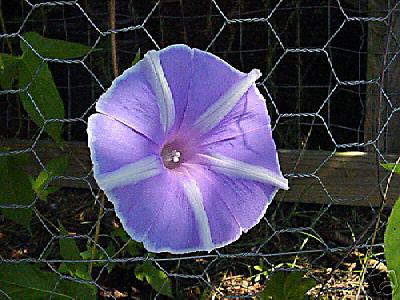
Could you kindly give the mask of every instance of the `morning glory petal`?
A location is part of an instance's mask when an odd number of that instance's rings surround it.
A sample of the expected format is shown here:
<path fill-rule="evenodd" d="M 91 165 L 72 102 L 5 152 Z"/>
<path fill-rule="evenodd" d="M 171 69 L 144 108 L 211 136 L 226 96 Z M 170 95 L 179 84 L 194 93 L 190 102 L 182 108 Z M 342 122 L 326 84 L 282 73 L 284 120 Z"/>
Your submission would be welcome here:
<path fill-rule="evenodd" d="M 258 223 L 264 215 L 267 208 L 278 189 L 274 186 L 264 184 L 254 181 L 235 178 L 210 170 L 208 166 L 189 165 L 188 168 L 192 177 L 196 182 L 202 194 L 203 203 L 210 225 L 210 230 L 214 247 L 222 247 L 238 239 L 242 233 L 247 231 Z"/>
<path fill-rule="evenodd" d="M 185 45 L 173 45 L 159 51 L 160 60 L 164 74 L 170 88 L 174 102 L 175 108 L 175 127 L 178 128 L 182 121 L 188 98 L 192 75 L 192 57 L 193 53 L 192 49 Z"/>
<path fill-rule="evenodd" d="M 190 88 L 188 97 L 188 101 L 184 116 L 182 127 L 182 131 L 193 131 L 193 124 L 212 107 L 214 112 L 216 107 L 223 107 L 222 103 L 216 104 L 220 98 L 227 94 L 231 89 L 235 89 L 235 85 L 248 78 L 248 74 L 239 71 L 214 55 L 197 49 L 193 49 L 192 62 L 192 75 Z"/>
<path fill-rule="evenodd" d="M 157 101 L 160 113 L 160 120 L 161 126 L 164 132 L 168 132 L 174 124 L 175 120 L 175 110 L 174 103 L 172 98 L 172 94 L 167 81 L 165 77 L 163 69 L 161 65 L 159 52 L 153 50 L 149 51 L 145 57 L 145 61 L 147 61 L 150 66 L 152 71 L 149 75 L 149 82 L 155 94 Z"/>
<path fill-rule="evenodd" d="M 230 139 L 247 133 L 252 131 L 259 130 L 264 127 L 270 130 L 270 119 L 267 112 L 265 100 L 256 87 L 254 85 L 249 88 L 246 94 L 242 97 L 235 107 L 229 112 L 221 122 L 206 134 L 202 136 L 201 144 L 210 144 L 216 142 Z"/>
<path fill-rule="evenodd" d="M 87 129 L 89 138 L 88 145 L 91 151 L 91 159 L 93 163 L 94 174 L 96 179 L 102 178 L 103 175 L 112 172 L 114 172 L 129 165 L 137 162 L 146 157 L 157 154 L 155 145 L 149 140 L 129 127 L 103 114 L 94 114 L 89 117 Z"/>
<path fill-rule="evenodd" d="M 164 135 L 164 131 L 161 124 L 160 116 L 160 112 L 156 95 L 147 79 L 154 76 L 152 67 L 147 60 L 143 60 L 136 63 L 133 67 L 128 69 L 114 81 L 111 86 L 99 99 L 96 105 L 96 110 L 117 120 L 123 123 L 157 143 L 162 141 Z"/>
<path fill-rule="evenodd" d="M 114 204 L 116 212 L 120 219 L 124 228 L 130 235 L 134 239 L 144 243 L 145 248 L 153 252 L 188 253 L 186 252 L 205 250 L 204 240 L 200 236 L 200 232 L 197 219 L 191 203 L 194 200 L 189 200 L 182 183 L 188 180 L 181 175 L 177 175 L 170 171 L 166 171 L 157 176 L 141 181 L 141 182 L 114 189 L 108 193 L 110 199 Z M 198 195 L 191 195 L 195 199 Z"/>
<path fill-rule="evenodd" d="M 234 178 L 220 174 L 214 173 L 214 181 L 217 181 L 225 185 L 224 193 L 220 193 L 220 196 L 229 208 L 230 212 L 232 213 L 239 224 L 243 232 L 246 232 L 256 225 L 257 225 L 264 215 L 268 207 L 278 190 L 275 186 L 263 184 L 253 181 Z"/>
<path fill-rule="evenodd" d="M 275 173 L 269 169 L 239 161 L 223 155 L 219 154 L 213 156 L 200 154 L 199 155 L 206 165 L 210 166 L 210 168 L 218 173 L 233 177 L 256 181 L 267 184 L 275 186 L 281 189 L 288 190 L 288 180 L 283 177 L 280 173 Z"/>
<path fill-rule="evenodd" d="M 120 168 L 112 172 L 105 173 L 97 175 L 97 181 L 100 187 L 104 190 L 110 190 L 116 187 L 126 186 L 127 184 L 136 183 L 148 178 L 155 176 L 161 173 L 163 169 L 162 164 L 160 161 L 159 157 L 155 155 L 151 155 L 137 161 L 133 163 L 127 164 Z"/>
<path fill-rule="evenodd" d="M 261 75 L 260 70 L 252 70 L 247 76 L 242 78 L 235 84 L 231 87 L 204 112 L 200 116 L 194 123 L 193 127 L 198 133 L 202 134 L 206 133 L 213 128 L 225 118 L 226 116 L 247 92 L 248 90 L 255 82 Z"/>
<path fill-rule="evenodd" d="M 210 251 L 215 248 L 213 244 L 211 235 L 210 230 L 209 220 L 206 213 L 203 203 L 204 202 L 202 194 L 195 180 L 191 179 L 183 182 L 184 191 L 187 198 L 190 204 L 196 220 L 199 230 L 199 236 L 201 241 L 202 249 Z"/>
<path fill-rule="evenodd" d="M 241 233 L 240 225 L 237 221 L 229 208 L 228 204 L 222 196 L 222 194 L 226 193 L 226 186 L 220 186 L 221 182 L 219 180 L 215 181 L 210 175 L 209 172 L 206 172 L 197 167 L 196 170 L 191 170 L 191 174 L 196 182 L 199 189 L 201 191 L 204 210 L 208 220 L 213 248 L 218 248 L 226 245 L 238 239 Z"/>
<path fill-rule="evenodd" d="M 212 157 L 227 157 L 232 160 L 241 162 L 245 164 L 266 169 L 284 180 L 281 173 L 275 144 L 272 137 L 272 133 L 269 125 L 237 136 L 232 138 L 209 144 L 203 146 L 203 153 Z M 282 188 L 286 188 L 283 185 Z"/>

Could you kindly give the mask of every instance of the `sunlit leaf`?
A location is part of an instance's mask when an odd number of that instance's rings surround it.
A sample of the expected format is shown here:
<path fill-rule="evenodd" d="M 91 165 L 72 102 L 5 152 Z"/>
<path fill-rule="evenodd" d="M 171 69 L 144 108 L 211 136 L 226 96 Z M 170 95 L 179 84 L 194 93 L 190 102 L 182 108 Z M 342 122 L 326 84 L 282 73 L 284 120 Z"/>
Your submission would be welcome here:
<path fill-rule="evenodd" d="M 389 171 L 392 171 L 397 174 L 400 174 L 400 164 L 390 163 L 386 163 L 388 164 L 381 164 L 382 167 Z"/>
<path fill-rule="evenodd" d="M 139 48 L 136 53 L 134 58 L 132 62 L 132 66 L 133 66 L 139 61 L 141 56 L 141 52 L 140 48 Z"/>
<path fill-rule="evenodd" d="M 400 245 L 400 197 L 396 202 L 392 209 L 385 232 L 384 239 L 384 252 L 387 264 L 388 272 L 391 283 L 392 289 L 392 300 L 400 300 L 400 257 L 399 253 Z"/>
<path fill-rule="evenodd" d="M 45 187 L 53 176 L 59 176 L 63 173 L 66 168 L 68 164 L 68 158 L 65 156 L 61 156 L 56 158 L 49 161 L 46 165 L 46 170 L 41 171 L 37 177 L 32 183 L 32 188 L 39 197 L 43 200 L 47 200 L 47 196 L 51 193 L 56 191 L 60 188 L 56 187 L 48 187 L 44 190 Z"/>

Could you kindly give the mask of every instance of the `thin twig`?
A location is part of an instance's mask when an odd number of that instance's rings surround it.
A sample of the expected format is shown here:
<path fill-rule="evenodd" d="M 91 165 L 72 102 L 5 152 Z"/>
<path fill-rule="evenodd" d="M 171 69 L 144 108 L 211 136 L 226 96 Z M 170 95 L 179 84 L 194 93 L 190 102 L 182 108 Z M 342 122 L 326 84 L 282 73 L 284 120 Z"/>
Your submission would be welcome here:
<path fill-rule="evenodd" d="M 116 37 L 115 33 L 111 33 L 111 44 L 112 64 L 113 74 L 116 78 L 119 74 L 118 63 L 117 58 Z M 115 0 L 109 0 L 109 21 L 111 30 L 115 30 L 116 25 L 115 16 L 116 12 L 115 7 Z"/>
<path fill-rule="evenodd" d="M 0 20 L 1 28 L 4 34 L 8 33 L 7 32 L 4 19 L 2 9 L 0 5 Z M 13 52 L 13 50 L 12 45 L 9 39 L 7 38 L 5 38 L 8 49 L 11 55 Z M 1 4 L 1 0 L 0 2 Z"/>
<path fill-rule="evenodd" d="M 96 222 L 95 233 L 91 250 L 91 256 L 88 268 L 88 273 L 90 274 L 92 273 L 93 265 L 93 260 L 95 259 L 97 246 L 99 238 L 101 221 L 104 212 L 104 208 L 105 196 L 103 191 L 101 191 L 100 194 L 100 205 L 99 210 L 98 217 Z"/>
<path fill-rule="evenodd" d="M 96 251 L 99 238 L 101 221 L 104 211 L 105 195 L 102 190 L 100 193 L 100 201 L 101 203 L 99 209 L 98 217 L 96 223 L 95 232 L 92 245 L 91 252 L 91 261 L 88 267 L 88 274 L 92 274 L 93 264 L 92 260 L 94 260 L 96 255 Z M 116 78 L 119 74 L 118 65 L 117 61 L 116 40 L 115 33 L 111 33 L 111 41 L 112 63 L 113 74 Z M 115 30 L 115 23 L 116 25 L 115 16 L 115 0 L 109 0 L 109 16 L 110 26 L 111 30 Z"/>

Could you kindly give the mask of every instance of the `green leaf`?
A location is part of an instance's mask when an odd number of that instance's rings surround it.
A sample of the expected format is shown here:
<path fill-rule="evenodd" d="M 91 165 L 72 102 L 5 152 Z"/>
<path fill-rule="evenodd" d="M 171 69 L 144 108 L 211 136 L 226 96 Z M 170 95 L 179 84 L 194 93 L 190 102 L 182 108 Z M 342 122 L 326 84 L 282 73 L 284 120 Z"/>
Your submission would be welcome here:
<path fill-rule="evenodd" d="M 272 274 L 266 285 L 264 289 L 260 294 L 260 299 L 270 299 L 271 296 L 273 299 L 288 300 L 306 299 L 306 292 L 316 285 L 316 281 L 311 278 L 305 278 L 303 272 L 285 272 L 279 271 Z"/>
<path fill-rule="evenodd" d="M 145 278 L 144 264 L 139 264 L 141 265 L 136 266 L 135 271 L 135 276 L 138 280 L 143 281 L 146 277 Z"/>
<path fill-rule="evenodd" d="M 115 238 L 118 237 L 124 242 L 126 242 L 130 239 L 126 232 L 124 231 L 122 227 L 117 227 L 119 228 L 113 228 L 112 232 L 111 233 L 111 237 Z"/>
<path fill-rule="evenodd" d="M 23 89 L 27 87 L 27 91 L 32 97 L 35 104 L 45 119 L 60 119 L 64 118 L 64 106 L 57 89 L 50 71 L 47 64 L 42 62 L 34 53 L 21 42 L 21 47 L 23 50 L 23 54 L 21 62 L 19 64 L 19 88 Z M 25 110 L 36 125 L 40 127 L 44 127 L 44 120 L 36 109 L 27 93 L 20 93 L 22 104 Z M 47 124 L 44 129 L 46 133 L 58 143 L 61 143 L 62 122 L 52 122 Z"/>
<path fill-rule="evenodd" d="M 105 250 L 107 253 L 109 257 L 113 257 L 117 250 L 115 247 L 113 242 L 110 242 Z M 118 264 L 115 263 L 108 263 L 107 267 L 108 273 L 111 273 L 112 269 Z"/>
<path fill-rule="evenodd" d="M 400 256 L 399 252 L 400 246 L 400 198 L 398 198 L 392 209 L 392 211 L 389 217 L 385 232 L 384 239 L 384 252 L 389 272 L 389 277 L 391 282 L 392 290 L 392 300 L 400 300 Z"/>
<path fill-rule="evenodd" d="M 5 205 L 28 205 L 32 203 L 35 198 L 28 175 L 24 172 L 22 167 L 25 159 L 23 153 L 18 155 L 12 155 L 0 156 L 0 204 Z M 29 229 L 32 214 L 32 210 L 29 208 L 2 208 L 1 211 L 4 216 L 9 219 Z"/>
<path fill-rule="evenodd" d="M 87 251 L 80 252 L 80 255 L 82 259 L 87 260 L 92 258 L 92 253 L 91 244 L 87 242 L 86 248 L 87 246 Z M 105 249 L 104 249 L 108 256 L 109 257 L 113 257 L 117 251 L 112 241 L 111 240 Z M 102 251 L 96 251 L 95 256 L 93 259 L 100 259 L 98 260 L 106 259 L 106 254 Z M 112 270 L 117 264 L 118 263 L 108 263 L 107 266 L 108 273 L 110 273 Z M 94 262 L 93 265 L 96 266 L 103 266 L 107 263 L 105 262 Z"/>
<path fill-rule="evenodd" d="M 3 291 L 6 292 L 11 299 L 43 299 L 48 297 L 51 295 L 56 296 L 60 299 L 73 299 L 72 297 L 53 291 L 58 279 L 54 273 L 45 272 L 41 271 L 37 265 L 21 264 L 0 264 L 0 286 Z"/>
<path fill-rule="evenodd" d="M 57 292 L 73 296 L 73 299 L 81 300 L 95 300 L 97 291 L 96 286 L 89 284 L 79 283 L 69 280 L 64 280 L 58 285 L 57 290 Z"/>
<path fill-rule="evenodd" d="M 205 300 L 212 299 L 212 294 L 213 296 L 212 290 L 208 287 L 204 289 L 204 290 L 199 297 L 199 300 Z"/>
<path fill-rule="evenodd" d="M 143 249 L 143 245 L 142 244 L 137 242 L 133 240 L 130 240 L 127 245 L 126 248 L 128 252 L 131 256 L 137 256 L 141 254 Z"/>
<path fill-rule="evenodd" d="M 172 284 L 170 278 L 163 272 L 158 268 L 153 265 L 150 261 L 147 261 L 142 264 L 138 265 L 135 269 L 135 275 L 137 279 L 143 281 L 144 279 L 149 283 L 151 287 L 159 293 L 166 296 L 172 298 Z"/>
<path fill-rule="evenodd" d="M 47 187 L 45 190 L 41 191 L 38 195 L 39 199 L 40 199 L 47 202 L 47 199 L 48 195 L 49 195 L 60 190 L 61 186 L 58 187 L 52 186 L 51 187 Z"/>
<path fill-rule="evenodd" d="M 129 254 L 133 256 L 137 256 L 141 254 L 143 250 L 143 244 L 136 241 L 132 240 L 124 230 L 122 227 L 118 227 L 120 228 L 114 228 L 111 233 L 111 235 L 114 239 L 119 238 L 125 243 L 127 243 L 126 245 L 126 249 Z"/>
<path fill-rule="evenodd" d="M 47 196 L 53 192 L 57 191 L 60 188 L 56 187 L 49 187 L 45 190 L 43 190 L 53 176 L 58 176 L 62 174 L 66 168 L 68 164 L 68 160 L 67 156 L 61 156 L 56 158 L 49 161 L 46 166 L 46 170 L 41 171 L 36 179 L 32 183 L 32 188 L 35 192 L 40 198 L 42 200 L 47 200 Z"/>
<path fill-rule="evenodd" d="M 132 66 L 133 66 L 139 61 L 140 61 L 141 52 L 140 48 L 139 48 L 135 55 L 134 60 L 132 62 Z"/>
<path fill-rule="evenodd" d="M 18 75 L 18 70 L 21 59 L 20 57 L 10 55 L 2 53 L 0 53 L 0 60 L 2 61 L 2 65 L 0 68 L 0 87 L 5 90 L 10 89 L 12 89 L 13 82 L 17 79 Z"/>
<path fill-rule="evenodd" d="M 57 284 L 61 278 L 55 273 L 41 270 L 38 265 L 32 265 L 24 263 L 10 264 L 5 263 L 0 265 L 0 288 L 12 299 L 27 299 L 34 300 L 48 299 L 51 295 L 52 299 L 60 300 L 75 299 L 95 299 L 96 289 L 92 286 L 82 284 L 67 280 L 64 280 Z M 57 286 L 56 290 L 53 289 Z"/>
<path fill-rule="evenodd" d="M 84 56 L 90 51 L 91 47 L 77 43 L 54 39 L 45 38 L 41 36 L 35 32 L 26 32 L 23 36 L 26 41 L 42 56 L 46 58 L 70 59 L 77 58 Z M 24 49 L 29 48 L 22 40 L 21 48 Z"/>
<path fill-rule="evenodd" d="M 261 272 L 263 271 L 263 267 L 258 265 L 256 265 L 252 267 L 254 268 L 254 269 Z"/>
<path fill-rule="evenodd" d="M 389 171 L 392 171 L 397 174 L 400 174 L 400 164 L 390 163 L 386 163 L 388 164 L 381 164 L 382 167 Z"/>
<path fill-rule="evenodd" d="M 60 253 L 62 258 L 66 260 L 81 260 L 80 251 L 75 241 L 75 239 L 66 237 L 59 239 Z M 65 267 L 69 270 L 71 276 L 77 277 L 82 279 L 91 280 L 90 274 L 88 274 L 88 270 L 87 265 L 83 263 L 65 263 Z M 66 236 L 69 234 L 64 227 L 60 223 L 60 234 Z M 64 270 L 66 269 L 61 269 Z"/>

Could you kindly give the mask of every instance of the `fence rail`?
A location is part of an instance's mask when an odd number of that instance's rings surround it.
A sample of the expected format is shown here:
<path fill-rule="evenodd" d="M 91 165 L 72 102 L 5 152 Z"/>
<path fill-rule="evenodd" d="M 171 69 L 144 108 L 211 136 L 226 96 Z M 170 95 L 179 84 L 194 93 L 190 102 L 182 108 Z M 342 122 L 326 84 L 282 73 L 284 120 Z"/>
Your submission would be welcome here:
<path fill-rule="evenodd" d="M 349 205 L 360 206 L 379 206 L 381 202 L 379 187 L 385 188 L 388 172 L 380 167 L 378 179 L 378 168 L 376 154 L 372 153 L 354 151 L 344 152 L 317 151 L 311 150 L 279 150 L 280 161 L 284 173 L 289 177 L 291 190 L 284 192 L 280 192 L 277 197 L 277 201 L 308 203 Z M 25 150 L 29 153 L 36 154 L 39 159 L 44 162 L 62 155 L 69 155 L 69 165 L 63 176 L 52 183 L 70 188 L 84 188 L 97 187 L 91 172 L 91 162 L 88 148 L 85 142 L 66 142 L 61 150 L 54 142 L 38 141 L 34 147 L 34 152 L 29 151 L 32 146 L 32 141 L 22 140 L 7 140 L 0 145 L 16 150 Z M 391 180 L 392 184 L 387 197 L 387 205 L 391 206 L 400 192 L 400 185 L 395 183 L 399 181 L 400 177 L 396 175 Z M 27 172 L 37 173 L 43 169 L 36 159 L 32 161 Z M 386 154 L 385 159 L 389 161 L 395 161 L 398 155 Z"/>

